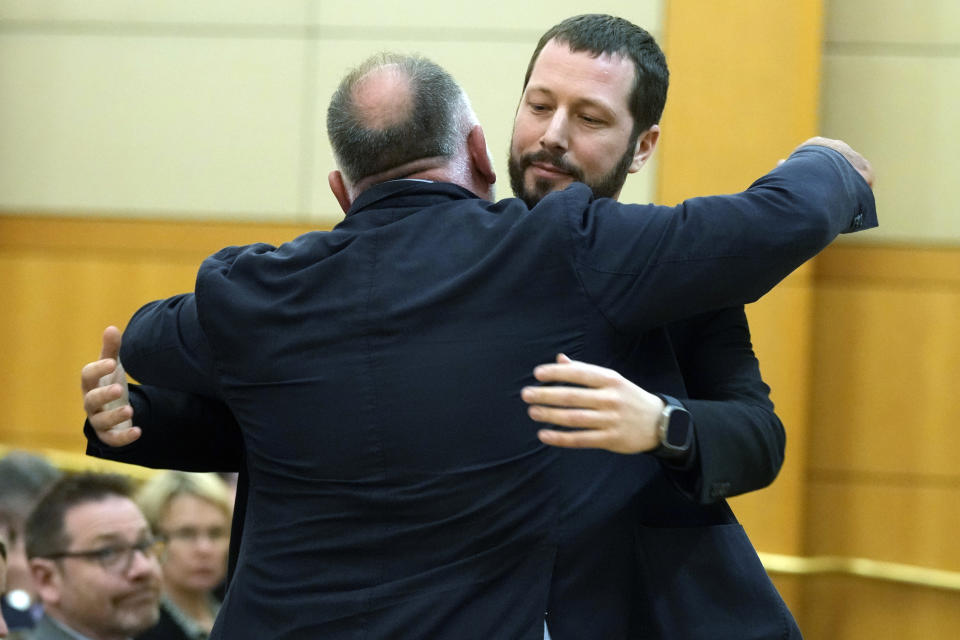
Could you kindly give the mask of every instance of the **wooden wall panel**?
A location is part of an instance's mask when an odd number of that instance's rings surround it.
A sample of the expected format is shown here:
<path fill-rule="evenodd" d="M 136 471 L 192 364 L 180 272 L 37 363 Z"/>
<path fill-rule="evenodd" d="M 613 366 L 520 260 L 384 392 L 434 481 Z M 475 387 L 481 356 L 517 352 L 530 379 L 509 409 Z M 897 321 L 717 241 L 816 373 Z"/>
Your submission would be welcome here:
<path fill-rule="evenodd" d="M 756 547 L 768 552 L 796 554 L 802 549 L 803 541 L 807 438 L 805 426 L 808 419 L 807 399 L 810 381 L 811 307 L 813 297 L 811 265 L 807 265 L 796 272 L 761 300 L 747 307 L 753 343 L 764 379 L 771 388 L 771 397 L 788 436 L 784 464 L 775 482 L 765 489 L 732 499 L 731 505 Z"/>
<path fill-rule="evenodd" d="M 808 554 L 865 558 L 960 572 L 960 547 L 957 543 L 957 536 L 960 531 L 960 481 L 945 482 L 921 475 L 895 482 L 885 478 L 851 473 L 824 477 L 817 474 L 810 479 L 808 490 Z"/>
<path fill-rule="evenodd" d="M 960 547 L 955 543 L 960 524 L 960 475 L 955 464 L 960 441 L 956 425 L 960 419 L 960 399 L 955 388 L 960 371 L 960 247 L 870 246 L 849 244 L 829 248 L 816 262 L 811 386 L 806 526 L 806 554 L 859 557 L 953 571 L 960 571 Z M 854 578 L 807 577 L 803 596 L 806 637 L 850 640 L 883 637 L 922 639 L 960 636 L 960 593 L 919 586 L 876 583 Z"/>
<path fill-rule="evenodd" d="M 20 217 L 0 217 L 0 278 L 4 285 L 6 311 L 0 315 L 0 354 L 5 364 L 0 373 L 0 402 L 7 412 L 0 426 L 0 442 L 9 446 L 79 450 L 83 441 L 80 429 L 83 416 L 79 392 L 79 371 L 83 364 L 98 357 L 101 332 L 109 324 L 122 325 L 143 302 L 192 289 L 197 268 L 202 259 L 222 246 L 256 241 L 283 242 L 309 229 L 297 226 L 64 219 Z"/>
<path fill-rule="evenodd" d="M 921 588 L 893 583 L 876 582 L 854 577 L 835 576 L 808 577 L 804 603 L 806 614 L 803 630 L 806 640 L 876 640 L 880 639 L 925 640 L 956 638 L 960 632 L 960 593 Z"/>
<path fill-rule="evenodd" d="M 811 409 L 818 435 L 811 446 L 810 469 L 853 469 L 886 474 L 920 473 L 958 477 L 956 455 L 960 448 L 960 431 L 955 427 L 960 417 L 960 395 L 949 390 L 947 380 L 956 380 L 960 374 L 960 286 L 952 288 L 934 281 L 913 286 L 902 281 L 872 278 L 855 282 L 825 282 L 818 288 L 815 357 L 818 372 Z"/>

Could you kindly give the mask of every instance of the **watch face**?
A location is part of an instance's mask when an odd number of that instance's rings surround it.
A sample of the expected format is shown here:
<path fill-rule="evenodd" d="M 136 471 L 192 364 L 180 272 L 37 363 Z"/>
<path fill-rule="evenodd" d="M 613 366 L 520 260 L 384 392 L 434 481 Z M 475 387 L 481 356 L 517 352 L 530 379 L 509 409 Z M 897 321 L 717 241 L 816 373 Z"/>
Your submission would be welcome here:
<path fill-rule="evenodd" d="M 682 408 L 678 407 L 672 407 L 667 420 L 666 439 L 666 443 L 669 447 L 683 449 L 689 446 L 689 439 L 691 423 L 691 418 L 689 412 Z"/>

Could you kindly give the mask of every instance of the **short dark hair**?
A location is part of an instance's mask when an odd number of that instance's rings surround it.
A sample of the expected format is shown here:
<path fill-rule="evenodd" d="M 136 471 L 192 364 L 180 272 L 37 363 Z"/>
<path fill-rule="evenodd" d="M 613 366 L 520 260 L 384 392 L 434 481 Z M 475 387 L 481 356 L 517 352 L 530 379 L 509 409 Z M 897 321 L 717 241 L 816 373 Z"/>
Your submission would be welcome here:
<path fill-rule="evenodd" d="M 421 56 L 380 53 L 368 59 L 344 78 L 334 93 L 327 111 L 327 130 L 337 162 L 347 180 L 354 183 L 361 179 L 422 158 L 454 156 L 460 142 L 458 134 L 469 109 L 466 96 L 451 75 L 435 63 Z M 409 115 L 399 122 L 382 129 L 369 126 L 355 103 L 357 85 L 370 71 L 393 65 L 410 81 L 412 103 L 408 108 Z"/>
<path fill-rule="evenodd" d="M 90 502 L 98 502 L 110 497 L 132 498 L 132 484 L 126 476 L 115 474 L 106 474 L 85 472 L 65 475 L 51 487 L 37 503 L 27 520 L 26 527 L 26 553 L 29 558 L 44 557 L 61 552 L 69 547 L 71 541 L 65 529 L 65 518 L 67 511 L 76 506 Z"/>
<path fill-rule="evenodd" d="M 541 38 L 530 60 L 523 84 L 525 90 L 541 50 L 551 39 L 566 45 L 574 52 L 586 51 L 595 57 L 605 54 L 624 56 L 633 62 L 635 69 L 634 85 L 628 99 L 628 106 L 634 119 L 632 138 L 636 139 L 640 132 L 659 122 L 665 105 L 670 73 L 663 52 L 651 34 L 642 28 L 622 18 L 604 14 L 584 14 L 569 18 L 550 28 Z"/>

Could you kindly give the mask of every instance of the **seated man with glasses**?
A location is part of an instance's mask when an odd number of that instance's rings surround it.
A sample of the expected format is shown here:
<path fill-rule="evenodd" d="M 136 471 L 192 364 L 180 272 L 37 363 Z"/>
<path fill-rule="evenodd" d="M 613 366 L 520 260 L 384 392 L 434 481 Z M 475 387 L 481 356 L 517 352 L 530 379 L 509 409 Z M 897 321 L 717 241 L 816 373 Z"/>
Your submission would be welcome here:
<path fill-rule="evenodd" d="M 132 499 L 130 482 L 122 476 L 87 473 L 66 476 L 53 485 L 35 507 L 26 523 L 26 548 L 31 570 L 45 614 L 33 631 L 32 640 L 124 640 L 139 634 L 157 623 L 161 579 L 159 559 L 163 551 L 163 542 L 152 535 L 146 519 Z"/>

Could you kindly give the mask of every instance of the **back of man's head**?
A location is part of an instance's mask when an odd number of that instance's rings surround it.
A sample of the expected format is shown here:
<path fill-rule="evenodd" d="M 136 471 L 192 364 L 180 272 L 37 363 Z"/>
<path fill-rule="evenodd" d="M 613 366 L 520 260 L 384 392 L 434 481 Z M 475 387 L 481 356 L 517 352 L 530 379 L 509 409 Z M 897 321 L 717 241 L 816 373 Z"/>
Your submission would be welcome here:
<path fill-rule="evenodd" d="M 537 60 L 543 47 L 552 40 L 565 44 L 574 52 L 585 51 L 594 56 L 606 55 L 621 55 L 631 60 L 635 68 L 635 81 L 628 100 L 631 113 L 634 119 L 633 138 L 653 125 L 658 123 L 664 109 L 669 81 L 669 74 L 665 56 L 651 34 L 642 28 L 622 18 L 604 14 L 585 14 L 569 18 L 550 28 L 541 38 L 528 64 L 523 87 L 526 88 Z"/>
<path fill-rule="evenodd" d="M 327 114 L 327 130 L 337 162 L 345 178 L 354 185 L 361 180 L 418 160 L 434 158 L 450 158 L 457 152 L 475 119 L 465 94 L 450 74 L 437 64 L 418 56 L 383 53 L 368 59 L 343 79 L 332 97 Z"/>
<path fill-rule="evenodd" d="M 35 502 L 43 493 L 60 475 L 59 470 L 43 457 L 25 451 L 13 451 L 0 459 L 0 512 L 5 512 L 25 517 Z"/>
<path fill-rule="evenodd" d="M 60 477 L 61 472 L 44 457 L 23 451 L 14 451 L 0 459 L 0 537 L 7 543 L 7 588 L 9 592 L 4 596 L 8 603 L 12 599 L 20 606 L 29 606 L 29 600 L 35 596 L 33 581 L 30 574 L 24 547 L 24 531 L 26 519 L 38 500 L 52 483 Z"/>
<path fill-rule="evenodd" d="M 26 522 L 26 550 L 28 558 L 45 557 L 60 552 L 68 548 L 71 542 L 65 527 L 65 518 L 68 511 L 76 506 L 90 502 L 97 502 L 113 497 L 132 498 L 132 487 L 130 481 L 125 476 L 110 474 L 83 473 L 66 475 L 54 484 L 38 502 Z"/>

